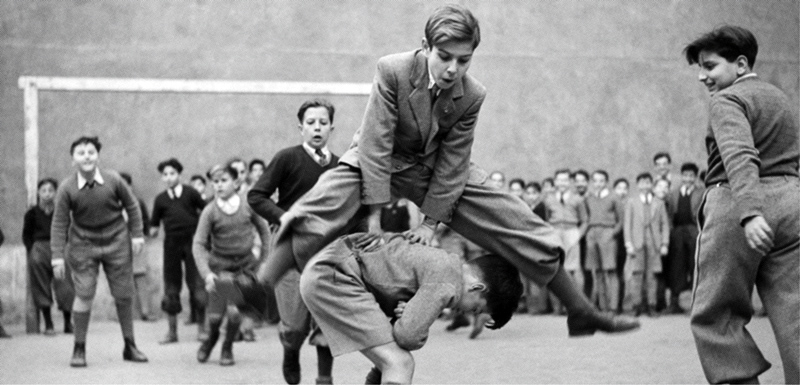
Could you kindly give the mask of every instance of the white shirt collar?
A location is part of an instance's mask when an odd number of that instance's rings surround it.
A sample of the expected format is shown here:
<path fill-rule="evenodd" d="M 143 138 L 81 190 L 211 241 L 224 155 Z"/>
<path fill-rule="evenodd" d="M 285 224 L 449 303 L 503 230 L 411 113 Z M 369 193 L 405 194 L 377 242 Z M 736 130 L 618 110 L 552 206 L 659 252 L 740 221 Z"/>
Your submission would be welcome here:
<path fill-rule="evenodd" d="M 168 196 L 172 199 L 176 199 L 181 197 L 183 189 L 182 184 L 179 183 L 176 187 L 167 189 Z M 174 195 L 176 196 L 173 196 L 173 190 L 174 191 Z"/>
<path fill-rule="evenodd" d="M 104 184 L 104 180 L 101 175 L 98 168 L 96 166 L 93 180 L 100 185 Z M 79 171 L 77 175 L 78 177 L 78 188 L 81 189 L 88 183 L 88 180 L 84 178 L 82 174 Z"/>
<path fill-rule="evenodd" d="M 734 84 L 735 84 L 744 79 L 757 76 L 757 74 L 753 72 L 751 72 L 736 79 L 733 83 Z"/>
<path fill-rule="evenodd" d="M 306 152 L 316 161 L 318 160 L 318 157 L 316 153 L 316 150 L 309 145 L 305 142 L 303 142 L 302 145 Z M 329 162 L 331 158 L 331 153 L 326 144 L 321 150 L 325 157 L 326 162 Z"/>
<path fill-rule="evenodd" d="M 602 199 L 606 197 L 610 194 L 610 190 L 608 188 L 604 188 L 604 189 L 600 191 L 598 196 L 601 200 Z"/>
<path fill-rule="evenodd" d="M 640 193 L 640 199 L 642 203 L 648 203 L 648 198 L 651 203 L 653 200 L 653 194 L 650 192 L 646 192 L 648 193 Z"/>
<path fill-rule="evenodd" d="M 225 200 L 218 198 L 216 199 L 216 203 L 221 210 L 226 214 L 230 215 L 236 212 L 239 208 L 241 204 L 241 199 L 239 194 L 233 194 L 229 199 Z"/>

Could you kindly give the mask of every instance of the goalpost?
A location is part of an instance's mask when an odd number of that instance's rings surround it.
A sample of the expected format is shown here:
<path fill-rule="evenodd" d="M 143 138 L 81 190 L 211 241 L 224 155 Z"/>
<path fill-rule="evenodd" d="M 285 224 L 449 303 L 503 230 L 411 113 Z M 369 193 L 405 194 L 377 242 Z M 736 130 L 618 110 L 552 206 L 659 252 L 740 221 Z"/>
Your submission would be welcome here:
<path fill-rule="evenodd" d="M 23 90 L 24 100 L 24 140 L 25 182 L 27 193 L 27 202 L 30 206 L 36 203 L 36 187 L 39 175 L 39 134 L 38 119 L 39 91 L 131 92 L 158 93 L 201 93 L 224 94 L 307 94 L 330 95 L 370 95 L 371 83 L 307 82 L 258 81 L 204 80 L 192 79 L 103 78 L 21 76 L 18 81 L 18 87 Z"/>
<path fill-rule="evenodd" d="M 24 100 L 24 140 L 25 182 L 27 193 L 27 204 L 32 205 L 36 204 L 37 186 L 39 175 L 39 129 L 38 125 L 39 107 L 39 91 L 59 91 L 153 93 L 200 93 L 223 94 L 306 94 L 329 95 L 370 95 L 371 83 L 305 82 L 258 81 L 203 80 L 193 79 L 104 78 L 21 76 L 18 80 L 18 87 L 23 90 Z M 26 300 L 26 332 L 34 332 L 39 330 L 38 309 L 34 306 L 32 297 L 28 294 Z M 16 282 L 16 275 L 12 280 Z M 15 265 L 14 276 L 17 270 Z"/>

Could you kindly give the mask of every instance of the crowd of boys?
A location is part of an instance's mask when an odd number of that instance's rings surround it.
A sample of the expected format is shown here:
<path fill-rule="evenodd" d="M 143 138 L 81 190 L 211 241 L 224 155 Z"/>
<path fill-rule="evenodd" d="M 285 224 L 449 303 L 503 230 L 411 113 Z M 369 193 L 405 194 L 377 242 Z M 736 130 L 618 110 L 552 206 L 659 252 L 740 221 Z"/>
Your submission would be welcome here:
<path fill-rule="evenodd" d="M 705 194 L 697 180 L 699 169 L 694 163 L 682 164 L 680 181 L 672 177 L 669 153 L 654 156 L 655 175 L 645 171 L 635 178 L 635 192 L 624 177 L 610 185 L 608 172 L 560 169 L 540 184 L 513 179 L 506 190 L 503 173 L 488 174 L 469 162 L 475 125 L 487 90 L 466 72 L 481 38 L 477 19 L 463 6 L 447 5 L 436 9 L 427 22 L 421 49 L 381 58 L 363 121 L 347 151 L 338 160 L 327 148 L 327 137 L 333 129 L 333 106 L 321 100 L 304 104 L 297 113 L 303 144 L 280 151 L 269 165 L 253 160 L 249 169 L 257 177 L 246 183 L 247 165 L 239 158 L 209 169 L 215 195 L 209 198 L 179 182 L 183 166 L 175 158 L 159 163 L 158 170 L 167 189 L 156 198 L 151 219 L 153 235 L 164 224 L 164 294 L 161 308 L 169 316 L 166 343 L 177 342 L 176 316 L 181 310 L 179 295 L 184 271 L 202 341 L 196 359 L 207 362 L 225 321 L 227 325 L 219 364 L 234 365 L 232 344 L 243 320 L 238 310 L 243 292 L 238 283 L 250 278 L 277 290 L 286 382 L 299 383 L 299 346 L 310 333 L 320 361 L 317 383 L 332 383 L 333 356 L 358 350 L 374 364 L 366 383 L 411 383 L 415 369 L 411 352 L 424 346 L 431 325 L 446 309 L 476 316 L 477 328 L 498 329 L 508 322 L 523 299 L 528 311 L 552 311 L 566 314 L 569 336 L 625 332 L 639 328 L 639 322 L 628 314 L 683 313 L 678 297 L 694 279 L 695 294 L 691 324 L 701 362 L 709 382 L 751 383 L 770 366 L 747 333 L 753 285 L 758 287 L 776 334 L 787 382 L 798 382 L 798 341 L 800 334 L 798 287 L 798 128 L 784 94 L 752 73 L 757 51 L 755 36 L 741 27 L 723 26 L 694 41 L 684 50 L 688 63 L 701 65 L 699 78 L 713 95 L 706 143 L 709 155 Z M 50 247 L 54 277 L 63 278 L 69 266 L 75 296 L 72 308 L 75 341 L 70 366 L 85 368 L 89 319 L 101 265 L 108 278 L 124 340 L 123 360 L 148 362 L 134 342 L 132 307 L 135 284 L 132 258 L 140 254 L 145 238 L 141 205 L 119 173 L 98 167 L 101 146 L 97 137 L 80 137 L 69 148 L 76 171 L 60 183 L 54 200 Z M 436 228 L 442 224 L 488 251 L 480 256 L 452 253 L 433 247 Z M 384 233 L 382 213 L 396 213 L 401 198 L 424 214 L 424 221 L 400 233 Z M 279 201 L 270 200 L 277 189 Z"/>

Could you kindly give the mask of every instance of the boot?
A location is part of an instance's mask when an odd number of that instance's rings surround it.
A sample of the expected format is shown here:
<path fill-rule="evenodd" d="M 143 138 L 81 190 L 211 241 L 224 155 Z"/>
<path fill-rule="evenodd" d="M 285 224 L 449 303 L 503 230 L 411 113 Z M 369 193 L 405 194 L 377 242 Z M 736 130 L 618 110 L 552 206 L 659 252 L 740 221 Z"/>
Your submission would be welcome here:
<path fill-rule="evenodd" d="M 74 346 L 73 355 L 70 362 L 71 367 L 87 367 L 85 352 L 85 342 L 75 342 Z"/>
<path fill-rule="evenodd" d="M 147 358 L 142 352 L 138 350 L 132 338 L 124 338 L 125 346 L 123 352 L 123 358 L 125 361 L 140 362 L 148 362 Z"/>
<path fill-rule="evenodd" d="M 208 325 L 206 325 L 205 318 L 205 308 L 201 308 L 197 310 L 197 316 L 198 332 L 197 337 L 198 341 L 206 341 L 209 337 L 209 333 L 207 329 Z"/>
<path fill-rule="evenodd" d="M 209 325 L 210 330 L 207 338 L 201 345 L 198 351 L 197 356 L 197 360 L 201 363 L 205 363 L 208 359 L 212 350 L 217 342 L 220 335 L 220 321 L 211 321 Z"/>
<path fill-rule="evenodd" d="M 298 384 L 301 379 L 301 369 L 299 360 L 300 356 L 300 351 L 298 350 L 288 348 L 284 348 L 284 351 L 282 367 L 283 375 L 286 382 L 291 385 Z"/>
<path fill-rule="evenodd" d="M 373 367 L 368 373 L 365 380 L 365 385 L 377 385 L 381 384 L 382 380 L 382 374 L 380 370 L 376 367 Z"/>
<path fill-rule="evenodd" d="M 177 329 L 177 315 L 171 314 L 168 317 L 168 332 L 163 340 L 159 341 L 159 344 L 169 344 L 178 342 Z"/>
<path fill-rule="evenodd" d="M 229 317 L 226 332 L 225 340 L 223 341 L 220 359 L 220 366 L 230 366 L 235 364 L 233 355 L 232 350 L 233 343 L 240 326 L 240 322 L 233 322 Z"/>
<path fill-rule="evenodd" d="M 54 329 L 54 325 L 52 319 L 50 307 L 42 307 L 41 310 L 42 315 L 45 322 L 45 328 L 44 335 L 50 336 L 54 336 L 56 333 Z"/>

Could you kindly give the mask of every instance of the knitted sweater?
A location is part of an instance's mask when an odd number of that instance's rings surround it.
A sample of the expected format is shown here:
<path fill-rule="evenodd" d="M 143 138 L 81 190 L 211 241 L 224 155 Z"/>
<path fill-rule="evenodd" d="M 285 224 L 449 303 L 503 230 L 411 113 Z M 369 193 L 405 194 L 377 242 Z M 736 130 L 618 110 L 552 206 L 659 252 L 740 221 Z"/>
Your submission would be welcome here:
<path fill-rule="evenodd" d="M 165 236 L 169 237 L 192 238 L 196 229 L 200 212 L 204 209 L 206 203 L 195 189 L 187 185 L 183 185 L 181 195 L 176 199 L 171 198 L 166 190 L 161 193 L 155 198 L 151 220 L 151 226 L 157 228 L 162 220 L 164 224 L 164 230 Z"/>
<path fill-rule="evenodd" d="M 136 198 L 127 185 L 115 171 L 100 169 L 100 173 L 105 183 L 91 187 L 87 185 L 78 190 L 78 178 L 76 173 L 65 179 L 59 184 L 55 200 L 55 205 L 51 230 L 51 249 L 53 254 L 52 260 L 64 259 L 64 251 L 69 235 L 69 239 L 77 238 L 100 244 L 111 240 L 122 231 L 129 231 L 132 238 L 143 238 L 143 226 L 140 208 Z M 123 216 L 123 210 L 127 213 L 128 221 Z"/>

